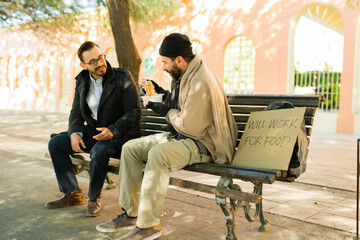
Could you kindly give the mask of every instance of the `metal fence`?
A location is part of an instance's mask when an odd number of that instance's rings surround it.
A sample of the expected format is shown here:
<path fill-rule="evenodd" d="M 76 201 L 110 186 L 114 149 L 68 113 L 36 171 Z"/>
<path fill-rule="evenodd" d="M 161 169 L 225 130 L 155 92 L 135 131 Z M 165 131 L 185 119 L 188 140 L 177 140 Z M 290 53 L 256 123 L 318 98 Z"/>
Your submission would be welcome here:
<path fill-rule="evenodd" d="M 335 111 L 339 109 L 340 91 L 340 85 L 341 74 L 340 72 L 324 71 L 308 71 L 306 72 L 295 72 L 294 79 L 294 84 L 295 94 L 312 94 L 321 95 L 325 96 L 326 100 L 322 102 L 320 108 L 326 111 Z"/>

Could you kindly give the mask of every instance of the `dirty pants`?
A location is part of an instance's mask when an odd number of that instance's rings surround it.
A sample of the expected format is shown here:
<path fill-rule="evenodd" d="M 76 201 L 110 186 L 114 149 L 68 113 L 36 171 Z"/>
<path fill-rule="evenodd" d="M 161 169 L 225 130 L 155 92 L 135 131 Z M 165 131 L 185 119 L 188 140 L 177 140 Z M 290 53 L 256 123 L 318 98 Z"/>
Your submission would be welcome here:
<path fill-rule="evenodd" d="M 147 228 L 159 225 L 170 177 L 170 172 L 179 170 L 188 165 L 201 162 L 211 162 L 211 156 L 200 154 L 199 149 L 193 140 L 189 138 L 180 140 L 171 140 L 167 139 L 168 133 L 160 133 L 128 141 L 122 148 L 119 176 L 119 203 L 125 210 L 129 216 L 137 217 L 137 226 L 141 228 Z M 147 163 L 146 164 L 143 175 L 143 163 Z"/>

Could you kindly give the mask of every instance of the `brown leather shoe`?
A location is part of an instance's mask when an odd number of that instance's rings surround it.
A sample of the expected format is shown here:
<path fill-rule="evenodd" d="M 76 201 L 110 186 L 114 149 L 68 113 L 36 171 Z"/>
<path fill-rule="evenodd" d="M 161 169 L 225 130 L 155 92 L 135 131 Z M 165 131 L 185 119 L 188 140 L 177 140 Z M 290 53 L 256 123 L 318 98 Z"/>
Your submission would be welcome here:
<path fill-rule="evenodd" d="M 101 215 L 102 211 L 102 208 L 101 201 L 100 197 L 99 197 L 94 200 L 89 200 L 88 205 L 86 211 L 86 216 L 91 217 L 93 217 Z"/>
<path fill-rule="evenodd" d="M 138 227 L 135 228 L 131 231 L 124 235 L 120 238 L 117 240 L 145 240 L 143 239 L 149 240 L 153 240 L 157 239 L 162 236 L 162 231 L 160 223 L 158 226 L 142 229 Z"/>
<path fill-rule="evenodd" d="M 119 215 L 115 218 L 108 222 L 99 224 L 96 227 L 96 228 L 99 232 L 106 233 L 111 233 L 119 231 L 127 230 L 131 230 L 135 228 L 137 219 L 136 217 L 129 217 L 125 212 Z"/>
<path fill-rule="evenodd" d="M 84 203 L 84 198 L 81 190 L 79 191 L 74 191 L 70 193 L 66 194 L 60 198 L 56 200 L 48 202 L 45 205 L 46 208 L 52 208 L 50 209 L 58 208 L 62 208 L 71 206 L 76 205 L 80 205 Z"/>

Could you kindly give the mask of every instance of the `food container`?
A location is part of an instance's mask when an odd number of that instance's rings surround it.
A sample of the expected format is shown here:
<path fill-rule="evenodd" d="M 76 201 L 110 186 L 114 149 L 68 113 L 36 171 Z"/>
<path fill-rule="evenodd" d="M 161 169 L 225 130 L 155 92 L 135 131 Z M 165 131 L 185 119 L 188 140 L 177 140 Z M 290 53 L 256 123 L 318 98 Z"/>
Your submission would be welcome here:
<path fill-rule="evenodd" d="M 146 100 L 153 102 L 162 102 L 162 99 L 164 94 L 158 94 L 154 96 L 141 96 L 141 97 L 143 101 Z"/>

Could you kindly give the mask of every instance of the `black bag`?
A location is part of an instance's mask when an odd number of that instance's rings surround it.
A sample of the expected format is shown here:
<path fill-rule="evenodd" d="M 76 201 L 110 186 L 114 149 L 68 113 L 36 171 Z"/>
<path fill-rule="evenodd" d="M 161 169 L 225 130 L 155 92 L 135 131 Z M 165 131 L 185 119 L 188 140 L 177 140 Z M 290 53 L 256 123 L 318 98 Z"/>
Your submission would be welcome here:
<path fill-rule="evenodd" d="M 305 121 L 303 118 L 300 128 L 291 158 L 288 169 L 287 173 L 287 177 L 290 178 L 297 178 L 302 173 L 306 171 L 306 163 L 308 150 L 307 147 L 308 146 L 307 141 L 307 137 L 305 125 Z M 294 108 L 293 104 L 289 102 L 285 101 L 278 101 L 270 104 L 264 109 L 265 111 L 272 110 L 285 109 L 290 108 Z"/>

